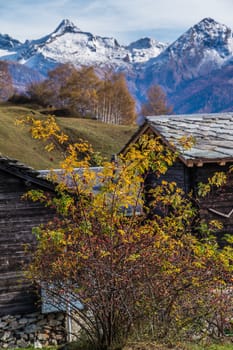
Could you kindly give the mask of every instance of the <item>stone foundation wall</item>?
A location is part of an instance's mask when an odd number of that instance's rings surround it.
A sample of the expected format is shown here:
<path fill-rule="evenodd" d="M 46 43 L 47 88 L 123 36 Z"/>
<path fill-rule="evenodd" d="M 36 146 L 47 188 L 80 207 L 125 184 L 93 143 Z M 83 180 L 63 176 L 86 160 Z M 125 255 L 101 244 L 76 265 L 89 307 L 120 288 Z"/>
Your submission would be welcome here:
<path fill-rule="evenodd" d="M 66 329 L 65 325 L 66 321 L 64 313 L 43 314 L 39 313 L 34 313 L 25 315 L 21 315 L 7 316 L 0 317 L 0 349 L 15 348 L 33 346 L 39 348 L 43 346 L 64 344 L 66 341 Z"/>

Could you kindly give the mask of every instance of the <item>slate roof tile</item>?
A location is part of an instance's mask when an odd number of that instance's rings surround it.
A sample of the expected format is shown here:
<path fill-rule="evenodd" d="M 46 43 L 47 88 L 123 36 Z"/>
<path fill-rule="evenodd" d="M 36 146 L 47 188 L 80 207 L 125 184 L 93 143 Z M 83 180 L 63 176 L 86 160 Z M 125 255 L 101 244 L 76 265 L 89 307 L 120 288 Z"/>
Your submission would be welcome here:
<path fill-rule="evenodd" d="M 163 139 L 172 144 L 181 152 L 181 156 L 186 160 L 201 160 L 205 162 L 223 159 L 229 161 L 233 161 L 233 113 L 226 112 L 228 113 L 205 114 L 166 116 L 151 116 L 146 118 L 147 123 L 155 133 L 160 135 Z M 192 136 L 195 140 L 195 144 L 190 150 L 183 150 L 179 142 L 179 139 L 184 136 Z"/>

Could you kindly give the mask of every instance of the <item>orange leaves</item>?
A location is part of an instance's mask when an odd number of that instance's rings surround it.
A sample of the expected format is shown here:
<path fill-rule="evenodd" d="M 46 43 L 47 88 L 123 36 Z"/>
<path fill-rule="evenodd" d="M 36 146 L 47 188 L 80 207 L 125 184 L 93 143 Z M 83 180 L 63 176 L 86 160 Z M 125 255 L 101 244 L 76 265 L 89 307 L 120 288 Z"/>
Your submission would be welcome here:
<path fill-rule="evenodd" d="M 162 89 L 159 85 L 152 85 L 148 90 L 147 92 L 146 101 L 142 106 L 140 114 L 144 116 L 162 115 L 171 114 L 172 110 L 172 106 L 168 106 L 165 92 Z"/>

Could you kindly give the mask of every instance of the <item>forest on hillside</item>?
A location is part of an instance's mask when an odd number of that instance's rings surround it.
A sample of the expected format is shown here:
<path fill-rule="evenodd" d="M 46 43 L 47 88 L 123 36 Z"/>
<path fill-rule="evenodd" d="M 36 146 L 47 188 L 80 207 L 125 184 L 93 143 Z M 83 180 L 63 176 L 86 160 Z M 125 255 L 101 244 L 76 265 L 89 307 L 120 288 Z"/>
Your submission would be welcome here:
<path fill-rule="evenodd" d="M 16 103 L 32 102 L 42 106 L 48 108 L 48 113 L 55 114 L 62 116 L 71 116 L 94 119 L 110 124 L 116 124 L 131 125 L 136 123 L 138 116 L 169 114 L 173 111 L 169 105 L 168 107 L 165 92 L 158 86 L 152 86 L 148 89 L 145 102 L 137 113 L 136 108 L 136 102 L 129 91 L 124 73 L 116 72 L 110 69 L 97 73 L 94 67 L 84 67 L 77 69 L 71 64 L 62 64 L 49 72 L 47 77 L 44 81 L 31 83 L 26 92 L 18 92 L 14 90 L 12 79 L 8 69 L 8 63 L 0 61 L 0 101 L 10 101 Z"/>

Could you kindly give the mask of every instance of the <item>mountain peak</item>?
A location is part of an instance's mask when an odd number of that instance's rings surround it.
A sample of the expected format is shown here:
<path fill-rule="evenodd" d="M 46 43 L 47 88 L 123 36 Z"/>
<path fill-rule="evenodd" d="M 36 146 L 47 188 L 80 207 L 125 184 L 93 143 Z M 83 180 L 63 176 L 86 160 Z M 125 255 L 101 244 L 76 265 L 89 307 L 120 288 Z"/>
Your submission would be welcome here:
<path fill-rule="evenodd" d="M 58 26 L 53 33 L 53 35 L 61 35 L 65 33 L 75 33 L 80 32 L 80 30 L 73 22 L 68 19 L 63 19 L 59 25 Z"/>
<path fill-rule="evenodd" d="M 145 37 L 131 43 L 128 47 L 128 48 L 133 49 L 148 49 L 159 44 L 160 43 L 153 39 L 148 37 Z"/>
<path fill-rule="evenodd" d="M 225 25 L 218 22 L 211 18 L 205 18 L 202 20 L 193 27 L 192 28 L 199 31 L 203 31 L 208 32 L 213 31 L 217 32 L 224 31 L 224 32 L 230 29 Z"/>
<path fill-rule="evenodd" d="M 209 17 L 207 17 L 203 19 L 198 23 L 209 24 L 218 24 L 218 22 L 216 22 L 213 18 Z"/>
<path fill-rule="evenodd" d="M 167 46 L 167 44 L 158 41 L 154 39 L 147 37 L 145 37 L 133 42 L 125 48 L 130 51 L 131 57 L 131 61 L 136 63 L 148 61 L 151 58 L 157 57 L 162 51 L 164 51 Z"/>
<path fill-rule="evenodd" d="M 194 50 L 197 54 L 197 50 L 202 56 L 206 50 L 208 51 L 212 50 L 213 58 L 215 55 L 214 51 L 219 53 L 218 54 L 223 58 L 233 54 L 233 43 L 232 32 L 230 28 L 223 24 L 218 23 L 214 19 L 210 18 L 205 18 L 192 27 L 172 44 L 169 49 L 171 51 L 180 51 L 182 48 L 182 51 L 190 52 L 190 55 L 194 56 Z"/>

